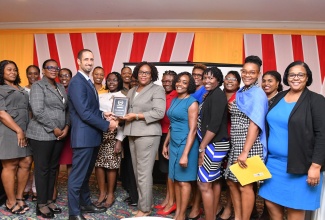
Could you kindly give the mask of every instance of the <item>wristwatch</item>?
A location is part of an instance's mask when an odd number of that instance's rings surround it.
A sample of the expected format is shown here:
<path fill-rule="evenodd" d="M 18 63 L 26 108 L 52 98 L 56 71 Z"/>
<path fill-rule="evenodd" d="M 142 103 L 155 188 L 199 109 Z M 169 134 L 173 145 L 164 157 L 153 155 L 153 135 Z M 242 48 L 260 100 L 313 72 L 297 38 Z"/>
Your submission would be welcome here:
<path fill-rule="evenodd" d="M 205 147 L 204 149 L 199 148 L 199 153 L 201 153 L 205 151 Z"/>

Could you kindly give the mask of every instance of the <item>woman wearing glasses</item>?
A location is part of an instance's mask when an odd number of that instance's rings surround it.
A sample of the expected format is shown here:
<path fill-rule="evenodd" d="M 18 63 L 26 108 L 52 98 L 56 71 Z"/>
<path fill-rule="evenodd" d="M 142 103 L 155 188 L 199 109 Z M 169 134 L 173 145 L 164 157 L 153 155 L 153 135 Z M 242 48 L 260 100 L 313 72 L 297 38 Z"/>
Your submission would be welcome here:
<path fill-rule="evenodd" d="M 138 210 L 135 214 L 136 217 L 146 216 L 150 214 L 153 200 L 152 193 L 152 171 L 159 145 L 162 132 L 160 121 L 164 116 L 166 107 L 165 89 L 161 86 L 152 83 L 158 80 L 158 73 L 157 69 L 153 64 L 145 62 L 141 62 L 134 68 L 133 75 L 138 81 L 138 86 L 134 87 L 128 92 L 127 96 L 129 99 L 128 114 L 122 118 L 126 121 L 124 129 L 124 135 L 128 136 L 130 145 L 130 149 L 132 160 L 138 191 L 139 198 L 138 203 Z"/>
<path fill-rule="evenodd" d="M 32 110 L 33 116 L 28 126 L 27 133 L 33 153 L 36 187 L 38 193 L 36 211 L 37 215 L 46 218 L 53 218 L 55 213 L 61 213 L 61 209 L 56 206 L 52 199 L 57 170 L 60 154 L 64 144 L 63 140 L 67 135 L 69 128 L 69 122 L 67 109 L 68 103 L 66 92 L 64 87 L 60 84 L 56 83 L 56 78 L 60 69 L 56 61 L 52 59 L 44 61 L 42 68 L 43 78 L 33 84 L 30 93 L 30 105 Z"/>
<path fill-rule="evenodd" d="M 230 171 L 229 167 L 236 162 L 240 167 L 245 168 L 247 167 L 246 160 L 250 157 L 257 155 L 263 159 L 266 155 L 265 115 L 266 115 L 268 107 L 268 100 L 263 90 L 258 86 L 257 81 L 260 74 L 260 69 L 262 62 L 260 58 L 256 56 L 250 56 L 245 59 L 241 75 L 244 85 L 236 94 L 236 98 L 230 108 L 231 120 L 231 131 L 230 129 L 231 147 L 227 168 L 225 172 L 225 178 L 229 187 L 233 205 L 234 207 L 235 219 L 249 220 L 255 201 L 255 194 L 253 188 L 253 183 L 243 186 L 241 186 L 234 174 Z"/>
<path fill-rule="evenodd" d="M 268 132 L 268 155 L 266 164 L 273 177 L 265 181 L 261 187 L 259 194 L 266 200 L 266 204 L 272 219 L 283 219 L 284 215 L 284 207 L 286 207 L 288 220 L 304 220 L 306 210 L 314 210 L 320 207 L 320 195 L 324 168 L 325 148 L 325 118 L 324 114 L 325 104 L 325 100 L 323 96 L 310 91 L 307 87 L 311 85 L 312 81 L 312 73 L 307 64 L 301 61 L 295 61 L 286 68 L 283 79 L 284 84 L 290 87 L 289 90 L 280 93 L 275 99 L 266 117 Z"/>
<path fill-rule="evenodd" d="M 167 191 L 165 199 L 159 204 L 154 207 L 159 210 L 157 212 L 158 215 L 168 215 L 176 210 L 175 196 L 174 185 L 172 179 L 168 178 L 169 160 L 164 157 L 162 153 L 163 151 L 163 145 L 167 136 L 169 129 L 170 125 L 170 121 L 166 113 L 164 118 L 160 121 L 162 129 L 162 136 L 160 141 L 159 150 L 159 168 L 161 172 L 166 174 L 167 180 Z M 168 70 L 163 73 L 163 77 L 161 81 L 166 93 L 166 112 L 167 112 L 170 106 L 173 99 L 177 97 L 177 93 L 175 89 L 174 89 L 172 85 L 174 80 L 177 75 L 173 70 Z"/>

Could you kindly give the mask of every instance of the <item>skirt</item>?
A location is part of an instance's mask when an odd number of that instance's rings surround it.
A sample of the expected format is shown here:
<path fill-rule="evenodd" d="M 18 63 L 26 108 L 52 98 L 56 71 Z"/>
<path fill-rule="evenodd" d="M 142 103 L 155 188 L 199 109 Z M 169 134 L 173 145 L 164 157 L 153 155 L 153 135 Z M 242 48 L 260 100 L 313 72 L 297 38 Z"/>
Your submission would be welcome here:
<path fill-rule="evenodd" d="M 218 179 L 222 176 L 222 166 L 223 160 L 226 156 L 230 147 L 229 141 L 223 141 L 221 142 L 217 142 L 210 144 L 207 145 L 202 166 L 199 167 L 198 172 L 197 181 L 204 182 L 212 182 Z"/>

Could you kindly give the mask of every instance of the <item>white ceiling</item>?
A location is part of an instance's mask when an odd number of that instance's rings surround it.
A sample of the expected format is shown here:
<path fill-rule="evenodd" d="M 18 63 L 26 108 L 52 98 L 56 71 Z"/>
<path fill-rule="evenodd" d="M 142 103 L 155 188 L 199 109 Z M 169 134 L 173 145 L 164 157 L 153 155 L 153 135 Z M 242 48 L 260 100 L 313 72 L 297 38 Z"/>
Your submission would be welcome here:
<path fill-rule="evenodd" d="M 0 11 L 0 29 L 35 28 L 104 27 L 205 27 L 253 28 L 306 29 L 312 29 L 325 30 L 325 0 L 228 0 L 224 1 L 212 0 L 0 0 L 1 4 Z"/>

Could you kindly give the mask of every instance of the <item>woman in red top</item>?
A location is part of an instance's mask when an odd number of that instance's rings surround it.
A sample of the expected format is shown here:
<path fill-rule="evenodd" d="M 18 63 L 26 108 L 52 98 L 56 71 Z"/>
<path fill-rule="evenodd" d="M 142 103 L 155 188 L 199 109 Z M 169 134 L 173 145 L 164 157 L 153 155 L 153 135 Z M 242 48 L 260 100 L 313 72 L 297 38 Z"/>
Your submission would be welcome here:
<path fill-rule="evenodd" d="M 238 72 L 236 71 L 229 71 L 225 77 L 224 80 L 224 91 L 226 95 L 228 102 L 228 107 L 232 104 L 236 97 L 236 93 L 239 89 L 240 88 L 241 78 Z M 219 205 L 216 218 L 218 220 L 223 220 L 230 219 L 231 217 L 232 206 L 231 199 L 229 192 L 228 188 L 227 191 L 227 199 L 226 206 L 222 208 L 220 202 Z M 231 125 L 230 114 L 228 114 L 228 133 L 230 137 L 230 127 Z M 223 166 L 224 170 L 227 166 L 227 161 L 228 157 L 226 156 L 224 160 Z"/>
<path fill-rule="evenodd" d="M 159 147 L 159 168 L 161 172 L 167 174 L 167 193 L 165 198 L 162 203 L 155 206 L 156 209 L 161 209 L 156 214 L 163 215 L 168 215 L 176 210 L 175 196 L 174 189 L 174 185 L 172 180 L 168 178 L 169 160 L 163 157 L 162 153 L 163 145 L 165 141 L 168 131 L 170 124 L 169 119 L 165 113 L 164 117 L 161 121 L 162 135 Z M 177 97 L 177 93 L 172 87 L 172 83 L 177 73 L 171 70 L 168 70 L 163 73 L 162 84 L 165 90 L 166 94 L 166 113 L 169 108 L 173 99 Z"/>

